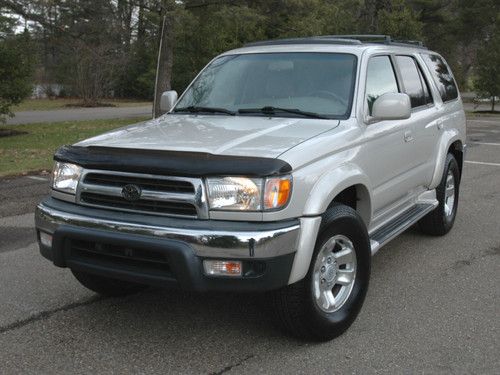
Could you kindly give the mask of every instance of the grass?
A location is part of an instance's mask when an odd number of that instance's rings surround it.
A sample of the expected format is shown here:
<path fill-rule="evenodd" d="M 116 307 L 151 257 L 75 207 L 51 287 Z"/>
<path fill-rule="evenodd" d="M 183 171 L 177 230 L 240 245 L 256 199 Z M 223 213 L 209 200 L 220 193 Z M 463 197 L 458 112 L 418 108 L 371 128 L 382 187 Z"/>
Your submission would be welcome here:
<path fill-rule="evenodd" d="M 63 109 L 73 108 L 78 107 L 78 104 L 82 102 L 76 98 L 59 98 L 57 99 L 28 99 L 16 106 L 12 108 L 12 112 L 25 111 L 35 111 Z M 113 106 L 120 107 L 129 107 L 150 105 L 152 102 L 123 99 L 103 99 L 102 103 Z"/>
<path fill-rule="evenodd" d="M 466 111 L 466 115 L 469 117 L 495 117 L 500 115 L 500 111 L 496 110 L 495 111 L 495 112 L 480 110 L 482 111 Z"/>
<path fill-rule="evenodd" d="M 43 123 L 20 125 L 0 126 L 0 133 L 10 131 L 8 130 L 28 133 L 4 137 L 0 137 L 0 176 L 15 175 L 23 174 L 31 172 L 51 169 L 53 164 L 52 157 L 55 150 L 62 145 L 66 144 L 70 144 L 115 128 L 145 120 L 145 119 L 130 119 L 96 120 L 72 122 Z"/>

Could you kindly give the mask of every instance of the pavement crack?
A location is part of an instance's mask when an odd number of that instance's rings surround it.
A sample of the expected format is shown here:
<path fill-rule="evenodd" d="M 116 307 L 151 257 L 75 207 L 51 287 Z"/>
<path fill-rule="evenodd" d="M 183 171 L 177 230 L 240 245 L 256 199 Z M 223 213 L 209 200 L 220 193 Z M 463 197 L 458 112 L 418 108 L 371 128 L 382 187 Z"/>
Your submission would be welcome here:
<path fill-rule="evenodd" d="M 458 270 L 462 268 L 467 266 L 471 266 L 477 260 L 496 255 L 500 255 L 500 246 L 495 246 L 497 247 L 492 247 L 486 250 L 482 251 L 478 254 L 472 254 L 468 259 L 464 259 L 456 261 L 452 266 L 451 268 L 454 270 Z"/>
<path fill-rule="evenodd" d="M 25 319 L 21 320 L 15 322 L 2 327 L 0 327 L 0 334 L 2 334 L 14 330 L 18 329 L 35 322 L 49 318 L 55 314 L 59 312 L 64 312 L 76 308 L 83 306 L 89 305 L 102 300 L 106 297 L 96 296 L 82 302 L 77 302 L 57 308 L 51 310 L 43 311 L 39 313 L 33 315 Z"/>
<path fill-rule="evenodd" d="M 234 364 L 227 366 L 220 370 L 215 372 L 210 373 L 210 375 L 220 375 L 232 370 L 233 369 L 239 366 L 240 366 L 245 362 L 255 357 L 256 356 L 252 354 L 250 355 L 249 355 L 238 362 Z"/>

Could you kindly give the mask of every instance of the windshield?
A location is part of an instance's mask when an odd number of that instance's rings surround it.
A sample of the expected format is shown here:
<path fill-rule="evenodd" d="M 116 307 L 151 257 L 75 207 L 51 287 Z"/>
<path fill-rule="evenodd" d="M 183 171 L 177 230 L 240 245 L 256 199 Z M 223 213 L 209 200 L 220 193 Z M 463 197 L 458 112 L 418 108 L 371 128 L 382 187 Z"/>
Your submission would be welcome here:
<path fill-rule="evenodd" d="M 173 111 L 180 112 L 187 109 L 195 109 L 199 112 L 216 108 L 212 113 L 219 113 L 224 110 L 240 114 L 259 113 L 269 115 L 279 112 L 279 116 L 298 116 L 302 112 L 330 118 L 348 117 L 350 111 L 355 77 L 356 57 L 350 54 L 332 53 L 264 53 L 255 54 L 228 55 L 216 59 L 202 72 L 181 98 Z M 285 109 L 299 110 L 292 113 Z"/>

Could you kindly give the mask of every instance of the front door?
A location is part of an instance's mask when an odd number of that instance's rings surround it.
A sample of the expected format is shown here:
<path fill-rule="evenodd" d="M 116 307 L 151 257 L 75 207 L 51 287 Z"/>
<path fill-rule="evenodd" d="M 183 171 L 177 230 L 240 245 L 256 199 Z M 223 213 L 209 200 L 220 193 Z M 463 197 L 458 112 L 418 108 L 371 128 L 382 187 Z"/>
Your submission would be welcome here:
<path fill-rule="evenodd" d="M 414 184 L 411 177 L 414 164 L 414 154 L 412 150 L 412 142 L 407 139 L 412 130 L 410 120 L 389 120 L 371 123 L 365 127 L 365 142 L 362 148 L 363 155 L 360 159 L 364 170 L 368 175 L 372 184 L 373 191 L 372 198 L 372 207 L 375 221 L 396 211 L 408 201 Z M 396 76 L 392 59 L 387 55 L 378 55 L 370 58 L 367 67 L 367 72 L 365 96 L 367 110 L 370 115 L 373 103 L 381 95 L 387 93 L 401 92 Z"/>

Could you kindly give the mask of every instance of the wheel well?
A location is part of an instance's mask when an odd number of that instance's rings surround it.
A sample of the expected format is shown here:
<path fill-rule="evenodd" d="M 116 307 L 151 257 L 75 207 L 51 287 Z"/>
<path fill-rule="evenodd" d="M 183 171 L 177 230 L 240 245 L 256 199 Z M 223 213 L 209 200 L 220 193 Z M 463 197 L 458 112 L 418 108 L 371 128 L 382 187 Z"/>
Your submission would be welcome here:
<path fill-rule="evenodd" d="M 462 175 L 463 161 L 463 150 L 462 143 L 459 141 L 455 141 L 454 143 L 450 145 L 450 147 L 448 151 L 450 153 L 454 156 L 457 161 L 459 167 L 460 175 L 461 176 Z"/>
<path fill-rule="evenodd" d="M 338 193 L 329 205 L 328 209 L 335 203 L 341 203 L 346 205 L 356 210 L 363 220 L 367 228 L 371 219 L 371 207 L 370 196 L 367 188 L 364 185 L 358 184 L 349 187 Z"/>

